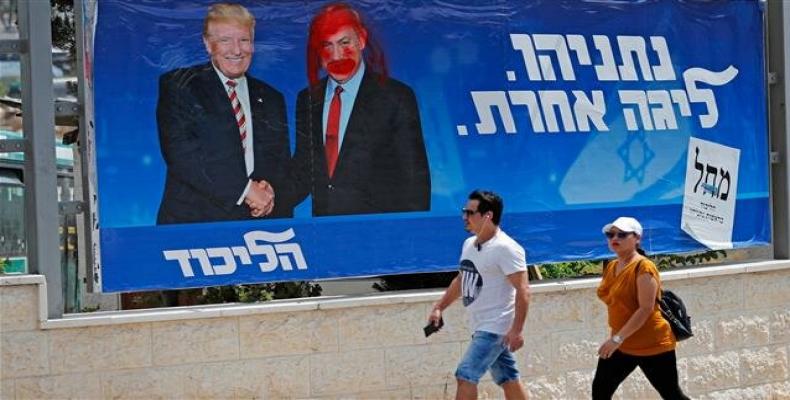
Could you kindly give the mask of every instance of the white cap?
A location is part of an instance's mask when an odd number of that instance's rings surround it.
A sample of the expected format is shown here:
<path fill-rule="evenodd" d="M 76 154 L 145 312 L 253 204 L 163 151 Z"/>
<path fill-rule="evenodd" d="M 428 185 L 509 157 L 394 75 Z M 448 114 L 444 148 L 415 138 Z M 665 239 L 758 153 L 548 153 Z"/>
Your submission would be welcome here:
<path fill-rule="evenodd" d="M 620 217 L 611 223 L 607 224 L 602 228 L 602 232 L 605 233 L 611 230 L 612 227 L 615 227 L 624 232 L 633 232 L 642 237 L 643 229 L 641 225 L 635 218 L 629 217 Z"/>

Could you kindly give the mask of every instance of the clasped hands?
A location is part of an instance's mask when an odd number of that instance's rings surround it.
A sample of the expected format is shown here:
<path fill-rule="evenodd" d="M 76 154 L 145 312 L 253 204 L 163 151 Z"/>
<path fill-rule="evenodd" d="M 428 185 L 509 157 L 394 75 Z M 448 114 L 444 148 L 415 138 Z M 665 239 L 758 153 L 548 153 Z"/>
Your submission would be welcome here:
<path fill-rule="evenodd" d="M 252 182 L 244 202 L 251 210 L 251 216 L 256 218 L 265 216 L 271 213 L 274 207 L 274 200 L 275 196 L 273 187 L 266 180 L 261 180 Z"/>

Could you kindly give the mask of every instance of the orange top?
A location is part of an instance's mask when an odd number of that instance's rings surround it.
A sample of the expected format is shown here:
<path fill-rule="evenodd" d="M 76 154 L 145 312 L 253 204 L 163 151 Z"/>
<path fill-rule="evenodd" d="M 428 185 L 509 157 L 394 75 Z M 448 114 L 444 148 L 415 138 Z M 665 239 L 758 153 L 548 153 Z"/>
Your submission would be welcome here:
<path fill-rule="evenodd" d="M 603 277 L 597 292 L 599 298 L 606 304 L 608 311 L 608 322 L 613 335 L 620 331 L 633 314 L 639 308 L 637 292 L 637 265 L 639 274 L 650 274 L 656 281 L 659 287 L 657 299 L 661 292 L 661 283 L 658 271 L 655 265 L 650 259 L 640 258 L 626 265 L 619 274 L 615 273 L 617 260 L 610 261 L 604 269 Z M 661 315 L 657 302 L 653 307 L 653 311 L 642 327 L 625 339 L 619 348 L 621 352 L 632 355 L 643 356 L 655 355 L 676 349 L 676 341 L 669 324 Z"/>

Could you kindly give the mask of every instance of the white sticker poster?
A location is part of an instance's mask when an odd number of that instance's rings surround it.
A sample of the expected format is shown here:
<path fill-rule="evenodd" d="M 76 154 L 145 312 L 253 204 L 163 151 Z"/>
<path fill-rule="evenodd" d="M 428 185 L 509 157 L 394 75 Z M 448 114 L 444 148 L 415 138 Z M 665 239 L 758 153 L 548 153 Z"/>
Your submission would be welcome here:
<path fill-rule="evenodd" d="M 691 137 L 689 141 L 681 228 L 693 238 L 711 249 L 732 249 L 732 237 L 736 198 L 740 150 L 715 143 Z"/>

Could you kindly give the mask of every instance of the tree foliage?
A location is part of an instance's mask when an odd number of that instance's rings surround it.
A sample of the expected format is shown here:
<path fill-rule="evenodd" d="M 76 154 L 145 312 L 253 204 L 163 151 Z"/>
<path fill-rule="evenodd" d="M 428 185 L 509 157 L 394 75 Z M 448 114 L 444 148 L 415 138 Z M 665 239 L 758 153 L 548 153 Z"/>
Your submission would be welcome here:
<path fill-rule="evenodd" d="M 605 260 L 594 260 L 590 261 L 578 261 L 554 263 L 543 264 L 539 266 L 543 279 L 550 279 L 571 278 L 595 275 L 599 275 L 602 271 Z M 664 270 L 681 267 L 704 264 L 717 260 L 727 258 L 727 253 L 723 250 L 711 250 L 709 251 L 697 252 L 686 254 L 666 254 L 651 256 L 649 257 L 656 265 L 659 270 Z"/>
<path fill-rule="evenodd" d="M 53 46 L 67 51 L 73 56 L 76 50 L 76 44 L 73 0 L 51 0 L 52 11 L 51 12 L 51 24 L 52 44 Z"/>
<path fill-rule="evenodd" d="M 292 298 L 313 297 L 321 295 L 322 289 L 319 284 L 308 282 L 283 282 L 279 283 L 254 284 L 213 287 L 205 288 L 198 302 L 205 304 L 209 304 L 235 302 L 243 302 L 248 303 Z"/>

